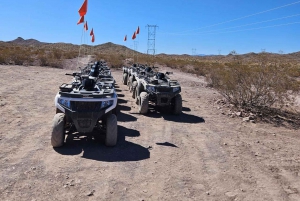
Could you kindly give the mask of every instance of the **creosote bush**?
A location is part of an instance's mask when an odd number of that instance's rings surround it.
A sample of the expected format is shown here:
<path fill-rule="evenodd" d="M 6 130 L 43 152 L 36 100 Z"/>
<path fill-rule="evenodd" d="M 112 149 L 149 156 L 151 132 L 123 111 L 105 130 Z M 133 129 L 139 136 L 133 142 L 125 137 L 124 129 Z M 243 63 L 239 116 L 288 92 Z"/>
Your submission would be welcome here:
<path fill-rule="evenodd" d="M 239 61 L 233 63 L 229 63 L 224 66 L 220 66 L 211 70 L 207 78 L 210 86 L 214 87 L 231 103 L 238 107 L 245 108 L 271 108 L 272 106 L 281 107 L 285 102 L 290 100 L 292 96 L 291 95 L 299 90 L 299 83 L 294 78 L 295 72 L 295 66 L 283 65 L 273 62 L 269 62 L 264 58 L 260 64 L 250 65 L 246 65 Z"/>

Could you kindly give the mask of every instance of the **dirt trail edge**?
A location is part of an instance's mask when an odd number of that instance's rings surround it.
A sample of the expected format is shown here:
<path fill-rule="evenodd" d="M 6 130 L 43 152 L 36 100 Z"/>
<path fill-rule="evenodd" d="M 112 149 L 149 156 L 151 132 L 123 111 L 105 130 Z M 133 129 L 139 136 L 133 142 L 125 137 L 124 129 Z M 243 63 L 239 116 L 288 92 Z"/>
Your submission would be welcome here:
<path fill-rule="evenodd" d="M 129 93 L 128 88 L 121 83 L 122 77 L 121 70 L 111 72 L 117 81 L 117 91 L 119 96 L 120 110 L 118 117 L 118 142 L 116 147 L 110 148 L 105 146 L 103 141 L 96 141 L 89 136 L 79 136 L 67 139 L 64 147 L 53 149 L 50 143 L 52 120 L 55 113 L 54 98 L 59 86 L 64 82 L 68 83 L 72 77 L 63 75 L 70 70 L 38 67 L 0 66 L 0 174 L 0 200 L 194 200 L 257 200 L 300 200 L 300 140 L 299 131 L 263 124 L 242 122 L 241 118 L 232 118 L 222 114 L 223 111 L 209 101 L 219 97 L 218 92 L 206 87 L 203 79 L 184 73 L 174 72 L 173 79 L 178 79 L 182 85 L 183 113 L 178 116 L 162 113 L 150 107 L 149 115 L 139 115 L 137 106 Z"/>

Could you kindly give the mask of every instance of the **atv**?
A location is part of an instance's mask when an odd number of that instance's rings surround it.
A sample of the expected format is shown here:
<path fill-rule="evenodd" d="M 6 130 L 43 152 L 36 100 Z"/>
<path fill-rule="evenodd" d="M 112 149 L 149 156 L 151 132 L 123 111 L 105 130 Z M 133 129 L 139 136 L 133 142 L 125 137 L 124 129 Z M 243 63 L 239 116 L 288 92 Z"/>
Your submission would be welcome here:
<path fill-rule="evenodd" d="M 167 72 L 165 73 L 149 71 L 147 67 L 145 72 L 141 72 L 136 78 L 136 82 L 135 80 L 132 85 L 133 91 L 133 97 L 136 98 L 136 102 L 139 107 L 139 113 L 144 114 L 148 112 L 149 101 L 160 107 L 168 107 L 172 110 L 173 114 L 180 114 L 182 111 L 182 98 L 180 94 L 181 90 L 181 86 L 177 80 L 172 80 L 167 76 L 173 73 L 171 72 Z"/>
<path fill-rule="evenodd" d="M 106 76 L 95 71 L 95 66 L 92 66 L 88 76 L 86 71 L 78 73 L 66 74 L 74 77 L 71 84 L 63 84 L 59 87 L 59 91 L 55 97 L 56 113 L 53 120 L 53 126 L 51 140 L 52 147 L 59 147 L 63 146 L 66 134 L 69 134 L 76 131 L 80 133 L 90 133 L 94 131 L 97 133 L 93 138 L 97 138 L 101 133 L 105 132 L 105 146 L 115 146 L 117 142 L 117 124 L 116 109 L 118 96 L 115 91 L 114 85 L 111 80 L 109 81 L 105 80 L 100 76 Z"/>

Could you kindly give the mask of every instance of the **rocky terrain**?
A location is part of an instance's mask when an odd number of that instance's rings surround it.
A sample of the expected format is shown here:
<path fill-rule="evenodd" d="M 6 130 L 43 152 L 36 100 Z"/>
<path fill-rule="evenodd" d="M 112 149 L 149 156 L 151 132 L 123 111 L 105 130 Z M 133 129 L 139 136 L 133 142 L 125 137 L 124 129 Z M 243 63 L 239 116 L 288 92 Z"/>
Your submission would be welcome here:
<path fill-rule="evenodd" d="M 228 115 L 230 108 L 220 105 L 220 96 L 216 90 L 207 87 L 204 78 L 176 71 L 172 77 L 179 80 L 182 86 L 183 114 L 176 116 L 162 112 L 151 107 L 147 115 L 138 115 L 138 109 L 126 86 L 121 84 L 122 70 L 113 70 L 113 75 L 117 81 L 117 92 L 119 97 L 120 111 L 118 118 L 118 142 L 116 147 L 111 148 L 105 147 L 103 140 L 96 141 L 90 136 L 68 136 L 65 145 L 61 148 L 53 149 L 50 143 L 52 120 L 55 113 L 54 98 L 60 84 L 70 81 L 70 77 L 63 75 L 73 69 L 58 69 L 39 67 L 7 66 L 0 66 L 0 150 L 0 200 L 143 200 L 222 200 L 226 201 L 239 200 L 300 200 L 300 155 L 299 146 L 300 140 L 299 131 L 293 128 L 258 122 L 248 122 L 238 115 Z M 171 70 L 163 67 L 162 71 Z"/>

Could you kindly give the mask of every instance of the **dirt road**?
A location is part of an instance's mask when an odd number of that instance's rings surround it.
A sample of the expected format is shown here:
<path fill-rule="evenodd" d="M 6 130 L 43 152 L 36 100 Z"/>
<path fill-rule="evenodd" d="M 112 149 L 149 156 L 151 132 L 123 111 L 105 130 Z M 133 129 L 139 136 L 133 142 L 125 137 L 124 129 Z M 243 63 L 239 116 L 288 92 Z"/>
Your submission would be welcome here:
<path fill-rule="evenodd" d="M 183 112 L 180 116 L 174 116 L 151 109 L 148 115 L 139 115 L 137 108 L 126 87 L 121 82 L 122 71 L 113 71 L 113 75 L 118 82 L 117 90 L 120 100 L 121 112 L 118 116 L 118 143 L 116 147 L 106 148 L 103 141 L 94 141 L 91 137 L 67 138 L 65 147 L 53 149 L 50 143 L 52 120 L 55 113 L 54 98 L 61 83 L 70 81 L 70 77 L 64 75 L 67 70 L 38 67 L 0 66 L 0 175 L 0 200 L 131 200 L 241 200 L 300 200 L 300 138 L 299 131 L 265 124 L 242 122 L 241 118 L 232 118 L 222 114 L 228 108 L 218 109 L 211 100 L 219 96 L 217 92 L 205 86 L 204 80 L 188 74 L 175 72 L 173 78 L 179 80 L 182 86 Z"/>

